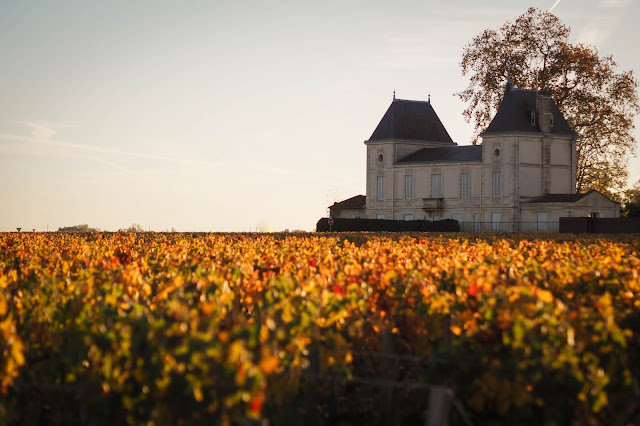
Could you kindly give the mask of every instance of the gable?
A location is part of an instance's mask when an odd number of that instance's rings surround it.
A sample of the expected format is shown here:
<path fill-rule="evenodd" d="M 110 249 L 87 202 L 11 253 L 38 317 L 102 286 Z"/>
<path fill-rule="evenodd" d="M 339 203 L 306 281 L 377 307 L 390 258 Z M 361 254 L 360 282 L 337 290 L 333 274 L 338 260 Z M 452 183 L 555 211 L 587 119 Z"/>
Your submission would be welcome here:
<path fill-rule="evenodd" d="M 597 207 L 595 206 L 604 207 L 612 207 L 619 203 L 613 201 L 598 191 L 594 189 L 586 193 L 585 196 L 575 203 L 576 206 L 587 207 Z"/>

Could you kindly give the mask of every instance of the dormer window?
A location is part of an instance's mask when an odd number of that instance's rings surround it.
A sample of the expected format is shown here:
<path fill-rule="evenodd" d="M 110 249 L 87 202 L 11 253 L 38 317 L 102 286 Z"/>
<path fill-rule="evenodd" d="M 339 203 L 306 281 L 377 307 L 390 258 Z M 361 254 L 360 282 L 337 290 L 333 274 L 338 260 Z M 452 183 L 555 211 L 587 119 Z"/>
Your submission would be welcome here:
<path fill-rule="evenodd" d="M 536 125 L 536 115 L 534 110 L 532 110 L 531 109 L 530 114 L 531 125 L 534 126 Z"/>

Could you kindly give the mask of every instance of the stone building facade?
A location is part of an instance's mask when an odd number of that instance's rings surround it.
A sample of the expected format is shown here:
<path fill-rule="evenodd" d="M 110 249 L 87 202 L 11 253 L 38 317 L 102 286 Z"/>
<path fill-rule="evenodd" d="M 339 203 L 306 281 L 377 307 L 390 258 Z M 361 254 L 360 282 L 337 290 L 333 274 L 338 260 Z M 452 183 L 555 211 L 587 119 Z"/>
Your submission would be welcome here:
<path fill-rule="evenodd" d="M 556 232 L 559 218 L 582 216 L 619 217 L 620 206 L 597 191 L 576 195 L 576 135 L 555 104 L 549 91 L 520 90 L 508 82 L 501 105 L 491 123 L 481 135 L 481 145 L 460 146 L 453 142 L 430 102 L 394 99 L 370 138 L 365 143 L 367 150 L 366 193 L 364 218 L 424 220 L 457 219 L 465 231 L 481 231 Z"/>

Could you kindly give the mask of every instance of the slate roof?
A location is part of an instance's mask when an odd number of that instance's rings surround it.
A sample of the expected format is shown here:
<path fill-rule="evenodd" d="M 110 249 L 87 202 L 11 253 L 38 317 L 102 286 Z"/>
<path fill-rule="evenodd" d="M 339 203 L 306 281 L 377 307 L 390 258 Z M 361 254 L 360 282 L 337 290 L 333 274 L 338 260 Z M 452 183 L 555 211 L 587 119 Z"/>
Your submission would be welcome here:
<path fill-rule="evenodd" d="M 440 142 L 448 144 L 454 144 L 454 143 L 430 103 L 431 102 L 394 99 L 373 133 L 368 141 L 383 140 L 401 140 L 431 142 Z"/>
<path fill-rule="evenodd" d="M 525 202 L 529 203 L 573 203 L 578 201 L 590 193 L 591 192 L 576 194 L 547 194 L 534 198 Z"/>
<path fill-rule="evenodd" d="M 365 209 L 366 203 L 366 195 L 358 195 L 351 198 L 344 200 L 340 202 L 336 202 L 328 208 L 332 209 L 336 209 L 340 210 L 347 209 Z"/>
<path fill-rule="evenodd" d="M 467 146 L 439 147 L 433 147 L 423 148 L 418 151 L 407 156 L 397 161 L 398 164 L 415 163 L 433 163 L 482 162 L 482 145 L 469 145 Z"/>
<path fill-rule="evenodd" d="M 585 193 L 573 194 L 548 194 L 533 198 L 533 199 L 526 201 L 526 203 L 572 203 L 576 202 L 589 195 L 595 192 L 596 193 L 612 202 L 617 203 L 595 189 L 592 189 Z"/>
<path fill-rule="evenodd" d="M 531 110 L 536 111 L 536 99 L 539 92 L 535 90 L 531 90 L 514 88 L 511 82 L 508 82 L 505 91 L 503 99 L 500 106 L 493 119 L 483 134 L 514 132 L 541 132 L 537 117 L 533 126 L 531 123 Z M 554 101 L 550 107 L 553 115 L 553 124 L 550 134 L 557 134 L 577 136 L 577 135 L 564 118 Z M 549 91 L 540 91 L 540 94 L 550 95 Z"/>

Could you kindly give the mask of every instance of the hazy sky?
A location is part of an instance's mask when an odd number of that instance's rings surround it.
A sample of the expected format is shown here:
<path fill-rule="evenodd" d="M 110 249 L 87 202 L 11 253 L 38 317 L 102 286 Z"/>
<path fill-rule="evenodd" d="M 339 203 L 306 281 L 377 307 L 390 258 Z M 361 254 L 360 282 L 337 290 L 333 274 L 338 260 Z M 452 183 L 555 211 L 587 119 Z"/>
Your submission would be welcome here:
<path fill-rule="evenodd" d="M 365 144 L 391 102 L 394 88 L 399 98 L 425 100 L 430 92 L 432 104 L 454 141 L 468 145 L 473 128 L 460 117 L 465 105 L 452 94 L 465 88 L 468 80 L 461 76 L 459 64 L 463 48 L 478 33 L 519 17 L 529 6 L 552 10 L 572 31 L 572 41 L 595 45 L 601 54 L 612 54 L 622 70 L 632 69 L 640 78 L 639 0 L 349 1 L 180 1 L 0 0 L 0 232 L 17 228 L 43 230 L 84 223 L 112 231 L 136 223 L 153 230 L 247 231 L 271 224 L 275 230 L 312 229 L 331 203 L 365 192 Z M 635 157 L 629 165 L 633 180 L 640 178 L 640 159 Z"/>

